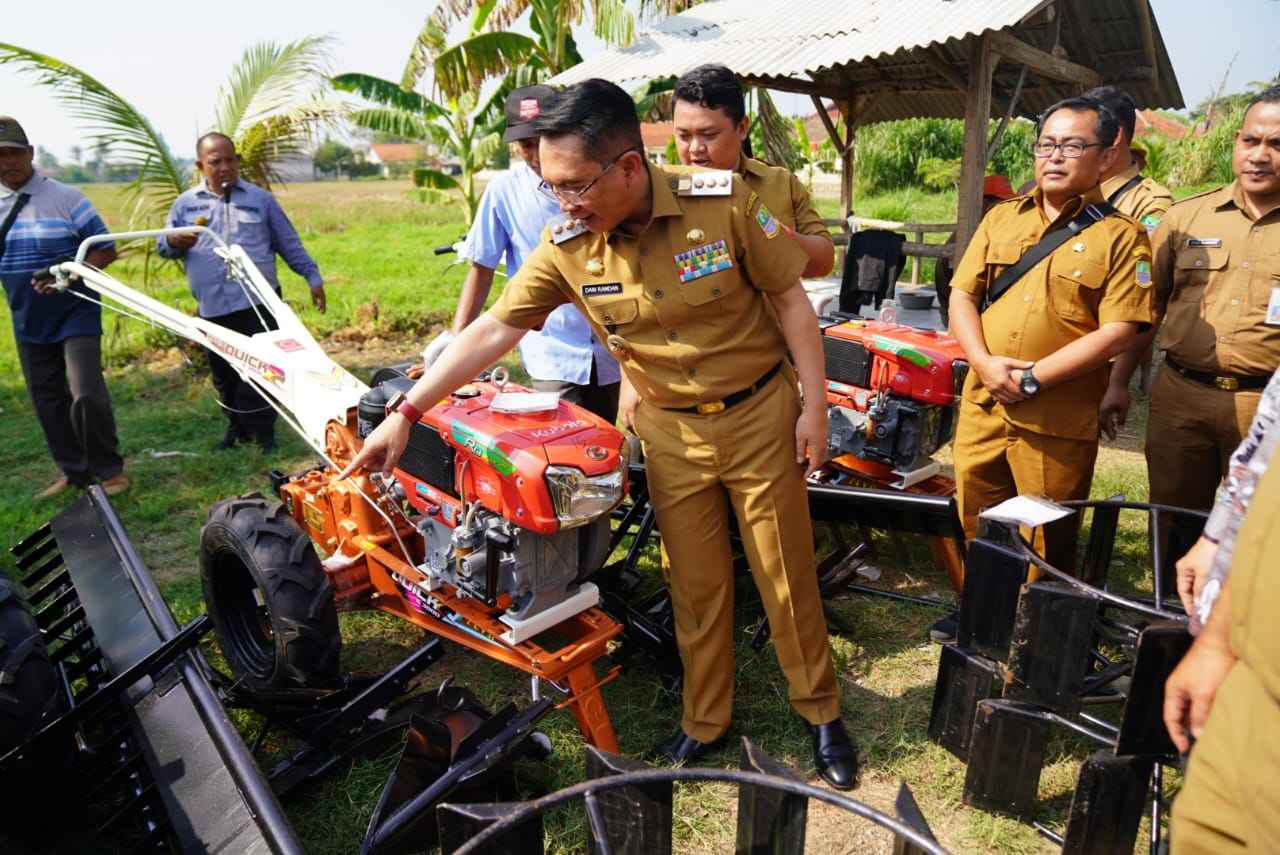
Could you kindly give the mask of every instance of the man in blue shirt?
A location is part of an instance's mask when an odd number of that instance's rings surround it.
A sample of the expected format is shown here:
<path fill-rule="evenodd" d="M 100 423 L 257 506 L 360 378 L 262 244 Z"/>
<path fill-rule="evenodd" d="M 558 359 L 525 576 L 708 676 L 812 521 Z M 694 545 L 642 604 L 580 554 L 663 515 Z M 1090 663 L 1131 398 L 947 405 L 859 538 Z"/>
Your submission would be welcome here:
<path fill-rule="evenodd" d="M 518 144 L 523 161 L 495 178 L 486 189 L 460 255 L 472 261 L 462 289 L 451 330 L 441 333 L 428 347 L 423 355 L 428 366 L 453 338 L 480 315 L 490 291 L 496 267 L 505 256 L 508 276 L 512 277 L 539 242 L 544 226 L 561 211 L 557 200 L 542 190 L 538 153 L 538 136 L 532 124 L 555 92 L 548 86 L 529 86 L 512 91 L 505 103 L 506 121 L 505 142 Z M 601 342 L 597 342 L 580 310 L 567 304 L 550 313 L 540 330 L 530 332 L 518 344 L 522 361 L 537 390 L 559 392 L 562 398 L 584 407 L 613 423 L 617 413 L 620 369 Z"/>
<path fill-rule="evenodd" d="M 276 292 L 280 293 L 275 257 L 281 255 L 291 270 L 308 281 L 314 306 L 323 313 L 326 305 L 322 276 L 276 199 L 268 192 L 239 178 L 239 158 L 231 138 L 213 131 L 196 141 L 197 164 L 204 182 L 178 196 L 170 210 L 166 227 L 205 225 L 229 243 L 239 244 Z M 198 301 L 198 316 L 245 335 L 279 328 L 275 318 L 250 299 L 246 288 L 228 275 L 224 261 L 215 254 L 215 242 L 207 235 L 182 234 L 158 237 L 157 246 L 162 257 L 182 259 L 191 291 Z M 223 358 L 207 350 L 212 379 L 229 422 L 226 434 L 214 450 L 225 450 L 252 439 L 266 452 L 275 450 L 274 427 L 277 414 L 250 383 L 245 382 Z"/>
<path fill-rule="evenodd" d="M 83 298 L 91 293 L 79 282 L 65 292 L 49 291 L 41 274 L 52 264 L 73 259 L 82 240 L 108 230 L 88 200 L 76 189 L 34 173 L 32 147 L 16 119 L 0 116 L 0 273 L 12 317 L 18 355 L 31 398 L 51 455 L 62 474 L 54 483 L 35 494 L 40 500 L 98 480 L 109 494 L 118 494 L 130 486 L 120 457 L 112 406 L 101 368 L 100 343 L 102 330 L 100 306 Z M 104 242 L 88 253 L 86 263 L 101 269 L 116 259 L 114 244 Z"/>

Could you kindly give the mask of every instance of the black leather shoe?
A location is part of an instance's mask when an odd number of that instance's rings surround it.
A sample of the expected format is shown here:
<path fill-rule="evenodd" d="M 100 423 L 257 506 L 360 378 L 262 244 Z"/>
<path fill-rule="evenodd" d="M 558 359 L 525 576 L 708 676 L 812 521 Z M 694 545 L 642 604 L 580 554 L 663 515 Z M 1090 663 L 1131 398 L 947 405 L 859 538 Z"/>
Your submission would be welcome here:
<path fill-rule="evenodd" d="M 813 740 L 814 758 L 817 769 L 822 778 L 833 787 L 840 790 L 851 790 L 858 784 L 858 759 L 856 747 L 847 734 L 840 718 L 822 725 L 808 725 Z"/>
<path fill-rule="evenodd" d="M 222 439 L 212 447 L 214 451 L 224 451 L 234 449 L 241 439 L 238 434 L 229 429 Z"/>
<path fill-rule="evenodd" d="M 691 763 L 722 748 L 725 742 L 724 735 L 709 743 L 704 743 L 687 736 L 682 729 L 678 729 L 672 736 L 652 748 L 646 755 L 647 760 L 672 764 Z"/>
<path fill-rule="evenodd" d="M 263 453 L 274 453 L 277 449 L 277 444 L 274 435 L 263 435 L 254 440 Z"/>

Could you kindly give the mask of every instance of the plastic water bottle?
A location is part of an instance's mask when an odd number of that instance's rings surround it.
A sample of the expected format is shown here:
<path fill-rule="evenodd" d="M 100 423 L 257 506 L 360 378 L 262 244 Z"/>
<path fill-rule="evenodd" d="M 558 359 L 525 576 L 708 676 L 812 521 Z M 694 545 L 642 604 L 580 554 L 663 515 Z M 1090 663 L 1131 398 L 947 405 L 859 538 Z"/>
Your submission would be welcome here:
<path fill-rule="evenodd" d="M 881 304 L 878 317 L 879 321 L 887 323 L 896 323 L 897 319 L 897 302 L 893 299 L 884 299 Z"/>

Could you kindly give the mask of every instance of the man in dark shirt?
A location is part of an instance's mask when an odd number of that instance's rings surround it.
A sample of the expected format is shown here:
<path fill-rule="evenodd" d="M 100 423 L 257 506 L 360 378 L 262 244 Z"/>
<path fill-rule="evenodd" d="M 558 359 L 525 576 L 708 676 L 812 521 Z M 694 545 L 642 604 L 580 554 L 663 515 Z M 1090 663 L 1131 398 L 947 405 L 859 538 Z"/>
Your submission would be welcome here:
<path fill-rule="evenodd" d="M 31 398 L 51 455 L 62 474 L 53 483 L 35 494 L 40 500 L 98 480 L 109 495 L 124 492 L 130 485 L 120 456 L 111 402 L 101 368 L 100 343 L 102 329 L 100 306 L 76 295 L 88 295 L 81 283 L 62 293 L 44 290 L 40 274 L 53 264 L 73 258 L 82 240 L 108 231 L 89 201 L 78 190 L 34 173 L 33 149 L 17 120 L 0 116 L 0 273 L 12 317 L 17 351 Z M 114 244 L 104 242 L 88 253 L 86 263 L 101 269 L 116 259 Z"/>

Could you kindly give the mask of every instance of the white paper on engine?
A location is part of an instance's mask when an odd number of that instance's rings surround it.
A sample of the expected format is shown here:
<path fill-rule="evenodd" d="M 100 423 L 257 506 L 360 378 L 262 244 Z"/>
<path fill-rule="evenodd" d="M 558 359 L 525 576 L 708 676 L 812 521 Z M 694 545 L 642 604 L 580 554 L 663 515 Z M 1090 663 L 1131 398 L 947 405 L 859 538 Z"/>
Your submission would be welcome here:
<path fill-rule="evenodd" d="M 490 405 L 490 409 L 497 412 L 517 414 L 541 412 L 557 409 L 560 397 L 558 392 L 501 392 L 494 395 Z"/>

